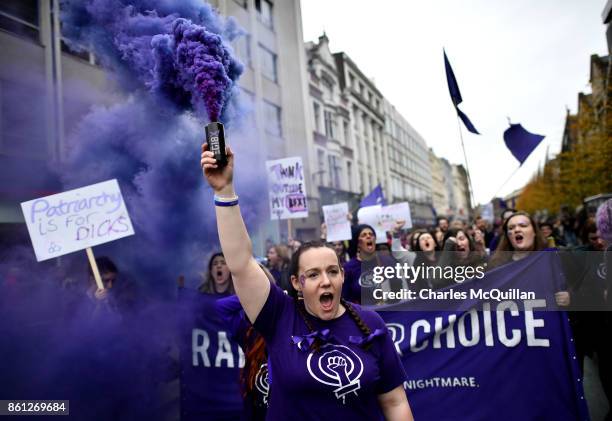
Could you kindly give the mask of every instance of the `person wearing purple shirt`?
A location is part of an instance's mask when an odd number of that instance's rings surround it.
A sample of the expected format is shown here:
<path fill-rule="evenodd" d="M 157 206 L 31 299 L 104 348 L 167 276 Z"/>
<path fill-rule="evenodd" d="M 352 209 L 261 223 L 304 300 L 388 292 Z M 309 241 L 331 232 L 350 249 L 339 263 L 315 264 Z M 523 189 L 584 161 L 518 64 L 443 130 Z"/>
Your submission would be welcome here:
<path fill-rule="evenodd" d="M 370 225 L 364 224 L 360 224 L 353 228 L 351 244 L 349 252 L 353 258 L 344 264 L 345 278 L 342 293 L 343 298 L 353 303 L 368 304 L 375 304 L 372 292 L 376 286 L 373 280 L 373 272 L 375 267 L 380 266 L 394 266 L 396 262 L 392 257 L 380 253 L 376 251 L 376 236 L 375 231 Z M 394 291 L 401 289 L 401 280 L 395 279 L 388 280 L 390 289 Z M 363 303 L 362 298 L 366 300 Z"/>
<path fill-rule="evenodd" d="M 305 243 L 293 254 L 290 272 L 291 283 L 303 299 L 289 297 L 271 283 L 252 255 L 252 245 L 238 206 L 238 200 L 232 185 L 234 154 L 227 148 L 228 164 L 220 169 L 207 145 L 202 144 L 201 164 L 205 177 L 215 192 L 216 215 L 220 242 L 234 281 L 235 289 L 247 317 L 264 338 L 269 352 L 271 380 L 267 420 L 282 420 L 298 417 L 306 420 L 343 419 L 360 420 L 413 420 L 403 384 L 406 375 L 381 316 L 344 301 L 341 296 L 344 273 L 337 256 L 333 250 L 322 243 Z"/>

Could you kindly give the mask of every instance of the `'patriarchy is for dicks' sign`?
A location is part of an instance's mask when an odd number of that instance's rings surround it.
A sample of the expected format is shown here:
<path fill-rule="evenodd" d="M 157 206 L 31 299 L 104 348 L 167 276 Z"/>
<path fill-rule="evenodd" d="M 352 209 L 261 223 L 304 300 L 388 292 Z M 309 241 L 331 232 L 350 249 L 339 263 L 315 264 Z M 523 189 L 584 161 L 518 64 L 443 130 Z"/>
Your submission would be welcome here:
<path fill-rule="evenodd" d="M 269 192 L 271 216 L 271 220 L 281 219 L 304 218 L 308 216 L 307 198 L 305 189 L 304 178 L 304 166 L 303 168 L 301 157 L 293 157 L 276 160 L 266 161 L 266 166 L 268 177 Z"/>
<path fill-rule="evenodd" d="M 21 203 L 22 210 L 33 245 L 37 261 L 41 261 L 56 257 L 128 236 L 133 235 L 134 230 L 122 197 L 117 180 L 114 179 L 92 185 Z"/>

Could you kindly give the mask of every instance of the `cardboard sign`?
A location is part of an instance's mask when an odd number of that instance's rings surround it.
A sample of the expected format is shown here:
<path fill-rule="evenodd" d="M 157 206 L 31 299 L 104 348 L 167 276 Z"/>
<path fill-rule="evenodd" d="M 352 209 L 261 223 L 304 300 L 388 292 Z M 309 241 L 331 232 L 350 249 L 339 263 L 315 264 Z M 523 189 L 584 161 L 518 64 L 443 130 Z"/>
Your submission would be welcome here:
<path fill-rule="evenodd" d="M 403 228 L 408 229 L 412 227 L 411 213 L 408 202 L 401 203 L 385 206 L 378 205 L 360 208 L 358 214 L 359 223 L 364 223 L 372 226 L 376 232 L 377 243 L 384 243 L 387 241 L 386 232 L 393 229 L 396 220 L 405 220 L 406 222 Z"/>
<path fill-rule="evenodd" d="M 387 243 L 386 231 L 382 224 L 381 214 L 382 210 L 382 205 L 376 205 L 374 206 L 363 207 L 358 210 L 358 219 L 360 224 L 367 224 L 371 226 L 375 229 L 376 239 L 377 244 L 380 243 Z"/>
<path fill-rule="evenodd" d="M 488 222 L 492 224 L 494 221 L 494 213 L 493 204 L 491 203 L 487 203 L 487 204 L 483 206 L 481 213 L 481 217 Z"/>
<path fill-rule="evenodd" d="M 22 210 L 33 246 L 37 261 L 42 261 L 135 234 L 134 230 L 122 197 L 117 180 L 114 179 L 92 185 L 21 203 Z"/>
<path fill-rule="evenodd" d="M 348 202 L 344 202 L 339 204 L 322 206 L 324 215 L 324 219 L 327 229 L 327 241 L 331 242 L 336 241 L 350 240 L 352 236 L 351 233 L 351 227 L 350 222 L 347 218 L 348 210 Z"/>
<path fill-rule="evenodd" d="M 402 229 L 408 229 L 412 228 L 412 224 L 410 207 L 408 202 L 401 202 L 393 205 L 383 206 L 381 210 L 381 222 L 382 226 L 386 231 L 390 231 L 394 228 L 396 220 L 405 220 L 406 222 Z"/>
<path fill-rule="evenodd" d="M 304 166 L 303 168 L 301 157 L 293 157 L 276 160 L 266 161 L 266 165 L 268 176 L 269 192 L 271 220 L 286 219 L 304 218 L 308 217 L 308 210 L 307 199 L 304 181 Z"/>

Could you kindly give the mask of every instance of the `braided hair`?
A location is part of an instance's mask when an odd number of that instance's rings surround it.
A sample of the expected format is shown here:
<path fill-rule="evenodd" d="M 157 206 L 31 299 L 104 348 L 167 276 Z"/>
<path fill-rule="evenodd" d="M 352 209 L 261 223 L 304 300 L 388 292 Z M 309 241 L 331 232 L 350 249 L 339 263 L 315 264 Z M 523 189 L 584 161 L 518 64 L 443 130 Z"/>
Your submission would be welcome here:
<path fill-rule="evenodd" d="M 299 269 L 299 259 L 302 253 L 309 249 L 318 248 L 328 248 L 334 251 L 330 246 L 323 242 L 319 241 L 304 242 L 292 256 L 290 266 L 290 274 L 293 276 L 298 277 Z M 343 298 L 341 298 L 340 302 L 345 308 L 351 318 L 355 323 L 363 335 L 369 336 L 372 332 L 370 328 L 363 320 L 353 306 Z M 315 330 L 308 316 L 305 306 L 304 301 L 295 296 L 294 297 L 294 302 L 297 309 L 308 329 L 310 334 L 315 331 Z M 321 341 L 317 336 L 312 344 L 310 348 L 316 352 L 320 351 Z M 371 344 L 369 343 L 364 346 L 366 350 L 370 348 Z M 338 265 L 342 267 L 339 257 L 336 255 L 338 259 Z"/>

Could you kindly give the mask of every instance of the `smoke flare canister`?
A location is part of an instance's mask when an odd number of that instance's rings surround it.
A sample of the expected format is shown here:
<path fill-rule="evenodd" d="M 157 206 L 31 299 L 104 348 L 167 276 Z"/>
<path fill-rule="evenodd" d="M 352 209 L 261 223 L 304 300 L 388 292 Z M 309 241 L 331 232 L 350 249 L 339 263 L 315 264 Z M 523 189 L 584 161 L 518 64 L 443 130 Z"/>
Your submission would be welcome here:
<path fill-rule="evenodd" d="M 225 146 L 224 127 L 222 123 L 216 122 L 212 122 L 205 126 L 206 138 L 206 143 L 207 141 L 209 151 L 213 152 L 215 158 L 217 162 L 218 167 L 221 168 L 227 165 L 227 156 L 225 150 Z"/>

